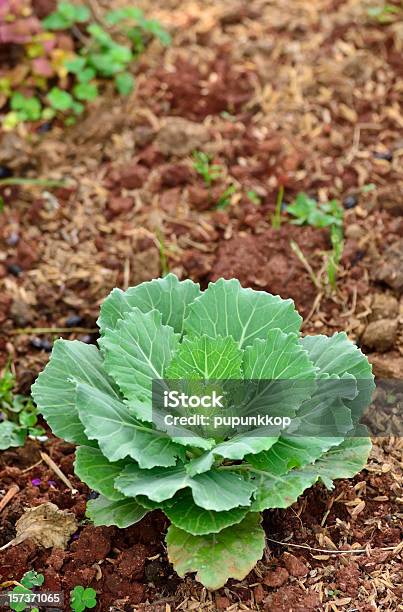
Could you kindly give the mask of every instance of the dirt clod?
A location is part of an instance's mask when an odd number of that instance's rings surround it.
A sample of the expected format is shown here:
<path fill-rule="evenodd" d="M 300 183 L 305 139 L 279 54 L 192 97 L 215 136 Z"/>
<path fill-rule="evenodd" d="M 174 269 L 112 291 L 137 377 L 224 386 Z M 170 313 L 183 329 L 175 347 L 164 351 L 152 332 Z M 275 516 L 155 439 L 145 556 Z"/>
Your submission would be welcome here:
<path fill-rule="evenodd" d="M 230 607 L 231 603 L 228 597 L 217 595 L 215 599 L 216 607 L 219 610 L 226 610 Z"/>
<path fill-rule="evenodd" d="M 283 561 L 286 568 L 291 576 L 298 577 L 303 577 L 307 575 L 309 570 L 307 566 L 301 558 L 293 555 L 289 553 L 283 553 Z"/>
<path fill-rule="evenodd" d="M 108 554 L 111 548 L 111 542 L 112 530 L 105 527 L 96 527 L 86 526 L 79 535 L 78 539 L 74 541 L 71 547 L 75 554 L 75 558 L 85 563 L 93 563 L 105 558 Z"/>
<path fill-rule="evenodd" d="M 382 352 L 386 351 L 392 347 L 395 341 L 398 325 L 397 319 L 380 319 L 370 323 L 365 330 L 362 339 L 362 344 L 365 346 L 376 350 Z"/>
<path fill-rule="evenodd" d="M 403 239 L 400 239 L 387 248 L 383 255 L 383 259 L 380 263 L 379 267 L 376 268 L 374 273 L 376 280 L 381 281 L 385 283 L 397 291 L 402 292 L 403 290 Z"/>
<path fill-rule="evenodd" d="M 160 151 L 166 155 L 185 156 L 200 148 L 203 144 L 207 142 L 209 135 L 205 126 L 179 117 L 167 117 L 161 127 L 156 139 L 156 143 Z"/>
<path fill-rule="evenodd" d="M 285 584 L 289 578 L 289 574 L 288 570 L 283 567 L 278 566 L 273 570 L 266 573 L 263 581 L 265 585 L 276 588 L 281 586 Z"/>
<path fill-rule="evenodd" d="M 397 300 L 394 296 L 388 294 L 382 293 L 378 293 L 374 295 L 371 307 L 372 311 L 371 316 L 371 320 L 388 319 L 393 319 L 397 317 L 399 308 L 399 304 Z"/>
<path fill-rule="evenodd" d="M 136 544 L 135 546 L 119 553 L 117 560 L 117 568 L 121 575 L 130 578 L 141 579 L 144 575 L 144 567 L 147 554 L 147 550 L 145 546 L 141 544 Z"/>
<path fill-rule="evenodd" d="M 107 208 L 113 216 L 116 216 L 129 211 L 132 209 L 134 203 L 132 198 L 128 197 L 112 197 L 107 204 Z"/>

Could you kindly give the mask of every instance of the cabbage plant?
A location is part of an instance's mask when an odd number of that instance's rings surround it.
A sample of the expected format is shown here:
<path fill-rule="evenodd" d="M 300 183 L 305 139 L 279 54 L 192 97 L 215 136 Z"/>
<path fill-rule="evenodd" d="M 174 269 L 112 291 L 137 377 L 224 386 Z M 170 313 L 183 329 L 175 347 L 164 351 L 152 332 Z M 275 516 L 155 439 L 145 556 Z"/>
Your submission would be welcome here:
<path fill-rule="evenodd" d="M 75 473 L 100 496 L 88 503 L 87 516 L 97 525 L 116 525 L 123 528 L 133 525 L 154 509 L 161 509 L 170 521 L 166 539 L 169 558 L 180 577 L 191 571 L 209 589 L 221 588 L 229 577 L 243 580 L 261 557 L 266 543 L 261 512 L 271 508 L 286 508 L 318 480 L 331 489 L 334 479 L 353 477 L 365 464 L 371 447 L 368 437 L 356 429 L 361 413 L 370 402 L 374 384 L 370 365 L 363 353 L 342 333 L 300 337 L 301 318 L 291 300 L 241 287 L 237 280 L 218 280 L 203 291 L 190 280 L 180 281 L 171 273 L 164 278 L 153 280 L 124 291 L 115 288 L 102 304 L 98 323 L 100 330 L 99 347 L 61 339 L 55 342 L 51 359 L 33 386 L 33 397 L 55 435 L 77 445 Z M 153 384 L 158 380 L 203 381 L 229 380 L 262 382 L 265 392 L 259 406 L 271 405 L 272 413 L 292 416 L 289 428 L 263 427 L 222 431 L 215 436 L 211 429 L 204 435 L 197 431 L 166 428 L 153 414 Z M 320 426 L 326 421 L 336 426 L 329 430 Z M 273 390 L 273 383 L 283 383 L 282 389 Z"/>

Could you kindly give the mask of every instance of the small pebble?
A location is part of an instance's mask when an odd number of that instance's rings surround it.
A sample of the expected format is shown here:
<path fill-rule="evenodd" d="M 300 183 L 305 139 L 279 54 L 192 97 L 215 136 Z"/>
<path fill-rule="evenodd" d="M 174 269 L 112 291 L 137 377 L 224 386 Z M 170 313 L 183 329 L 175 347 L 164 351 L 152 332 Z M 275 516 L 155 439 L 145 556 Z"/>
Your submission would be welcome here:
<path fill-rule="evenodd" d="M 5 179 L 11 177 L 13 174 L 12 170 L 8 167 L 4 165 L 0 165 L 0 179 Z"/>
<path fill-rule="evenodd" d="M 86 497 L 87 501 L 89 500 L 93 500 L 98 498 L 99 497 L 99 493 L 97 491 L 91 490 Z"/>
<path fill-rule="evenodd" d="M 18 244 L 19 240 L 19 236 L 17 232 L 13 232 L 7 237 L 6 242 L 9 246 L 15 246 Z"/>
<path fill-rule="evenodd" d="M 351 265 L 354 266 L 358 263 L 365 257 L 366 253 L 366 251 L 361 250 L 357 250 L 351 260 Z"/>
<path fill-rule="evenodd" d="M 43 339 L 42 342 L 42 350 L 46 350 L 44 351 L 49 352 L 52 350 L 52 344 L 49 340 Z"/>
<path fill-rule="evenodd" d="M 14 276 L 18 277 L 20 276 L 22 272 L 22 268 L 17 264 L 13 263 L 9 264 L 8 263 L 7 268 L 8 272 Z"/>
<path fill-rule="evenodd" d="M 42 348 L 42 340 L 39 338 L 35 337 L 30 340 L 30 345 L 34 348 L 41 350 Z"/>
<path fill-rule="evenodd" d="M 385 152 L 374 152 L 373 156 L 374 156 L 375 159 L 385 160 L 390 162 L 393 158 L 393 154 L 389 151 Z"/>
<path fill-rule="evenodd" d="M 48 340 L 35 337 L 30 340 L 30 342 L 31 346 L 36 349 L 39 350 L 43 350 L 49 353 L 52 349 L 52 345 Z"/>
<path fill-rule="evenodd" d="M 355 207 L 358 203 L 358 199 L 357 196 L 353 195 L 348 195 L 343 201 L 343 205 L 345 209 L 351 209 Z"/>
<path fill-rule="evenodd" d="M 70 315 L 66 320 L 66 327 L 73 328 L 71 327 L 76 327 L 81 325 L 83 320 L 81 316 L 79 315 Z"/>
<path fill-rule="evenodd" d="M 52 128 L 53 126 L 52 122 L 46 122 L 42 124 L 37 128 L 36 132 L 40 134 L 49 132 Z"/>
<path fill-rule="evenodd" d="M 87 334 L 83 334 L 85 335 L 80 335 L 78 338 L 78 340 L 86 344 L 90 344 L 92 343 L 92 339 L 91 335 Z"/>

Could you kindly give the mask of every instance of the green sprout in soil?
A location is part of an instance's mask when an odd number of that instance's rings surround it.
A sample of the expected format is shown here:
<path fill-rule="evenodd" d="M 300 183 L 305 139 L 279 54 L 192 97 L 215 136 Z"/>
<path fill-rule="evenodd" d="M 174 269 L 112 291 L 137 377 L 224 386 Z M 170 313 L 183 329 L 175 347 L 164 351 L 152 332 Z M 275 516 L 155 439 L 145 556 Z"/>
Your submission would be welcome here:
<path fill-rule="evenodd" d="M 18 447 L 24 444 L 28 435 L 36 438 L 45 435 L 45 430 L 41 427 L 37 426 L 37 411 L 31 399 L 22 395 L 13 393 L 16 382 L 16 380 L 8 364 L 4 369 L 0 379 L 0 450 L 4 450 L 11 447 Z"/>
<path fill-rule="evenodd" d="M 44 582 L 44 575 L 30 569 L 30 571 L 26 572 L 11 592 L 12 594 L 17 596 L 17 599 L 21 599 L 21 601 L 10 601 L 9 604 L 10 609 L 16 612 L 22 612 L 27 609 L 29 609 L 33 612 L 39 612 L 39 608 L 32 608 L 30 604 L 24 600 L 24 596 L 33 594 L 32 588 L 34 587 L 41 586 Z"/>
<path fill-rule="evenodd" d="M 284 186 L 280 186 L 280 187 L 277 194 L 275 210 L 272 220 L 272 227 L 275 229 L 280 229 L 281 225 L 281 215 L 282 207 L 284 192 Z"/>
<path fill-rule="evenodd" d="M 329 227 L 332 248 L 327 257 L 326 266 L 328 282 L 332 290 L 336 290 L 337 273 L 343 251 L 343 215 L 344 211 L 338 200 L 334 199 L 328 202 L 319 205 L 316 200 L 302 192 L 298 194 L 294 201 L 286 208 L 287 212 L 296 218 L 290 222 L 297 225 L 308 225 L 318 228 Z"/>
<path fill-rule="evenodd" d="M 247 192 L 247 196 L 250 201 L 251 202 L 255 205 L 260 205 L 261 203 L 261 199 L 259 195 L 254 190 L 250 190 L 248 191 Z"/>
<path fill-rule="evenodd" d="M 77 586 L 70 592 L 70 601 L 71 607 L 74 612 L 83 612 L 84 610 L 94 608 L 97 604 L 96 596 L 97 596 L 96 592 L 92 587 L 85 588 L 82 586 Z"/>
<path fill-rule="evenodd" d="M 11 130 L 21 122 L 51 121 L 55 116 L 62 116 L 66 124 L 72 124 L 85 109 L 85 105 L 98 97 L 101 87 L 106 80 L 112 79 L 118 93 L 125 97 L 132 92 L 135 83 L 132 71 L 132 65 L 154 37 L 167 46 L 171 38 L 158 21 L 147 19 L 139 8 L 129 7 L 107 11 L 101 24 L 95 22 L 89 9 L 85 6 L 63 1 L 58 3 L 56 10 L 40 22 L 36 19 L 38 32 L 32 33 L 27 30 L 21 40 L 21 31 L 15 41 L 11 30 L 8 41 L 21 45 L 23 50 L 23 64 L 28 67 L 24 80 L 18 83 L 14 77 L 5 76 L 0 79 L 0 105 L 7 108 L 2 123 L 4 129 Z M 61 32 L 70 37 L 75 46 L 74 50 L 59 48 Z M 2 17 L 11 22 L 20 19 L 24 29 L 23 11 L 13 7 L 17 15 L 7 13 Z M 29 96 L 26 91 L 34 91 Z"/>
<path fill-rule="evenodd" d="M 225 190 L 219 198 L 216 205 L 216 209 L 226 209 L 231 203 L 231 197 L 235 192 L 236 194 L 237 189 L 236 185 L 232 184 L 225 189 Z"/>
<path fill-rule="evenodd" d="M 389 24 L 395 21 L 396 17 L 400 13 L 400 8 L 397 6 L 389 4 L 385 4 L 383 5 L 370 7 L 367 11 L 368 16 L 375 20 L 381 24 Z"/>
<path fill-rule="evenodd" d="M 309 225 L 318 228 L 329 227 L 334 225 L 342 227 L 343 221 L 343 209 L 337 200 L 335 199 L 323 204 L 318 204 L 316 200 L 307 195 L 303 192 L 298 194 L 294 201 L 286 207 L 286 211 L 295 218 L 291 223 L 298 225 Z"/>
<path fill-rule="evenodd" d="M 166 246 L 163 234 L 161 231 L 157 231 L 157 236 L 159 248 L 160 268 L 161 268 L 162 276 L 166 276 L 169 272 L 169 263 Z"/>
<path fill-rule="evenodd" d="M 65 187 L 67 183 L 63 180 L 58 180 L 46 179 L 34 178 L 8 177 L 10 178 L 0 179 L 0 187 L 13 186 L 38 186 L 46 188 L 50 188 Z"/>
<path fill-rule="evenodd" d="M 87 516 L 96 525 L 115 525 L 123 529 L 139 522 L 149 512 L 159 508 L 170 520 L 166 538 L 168 558 L 181 578 L 190 572 L 210 590 L 220 589 L 231 576 L 242 581 L 265 552 L 265 533 L 261 523 L 263 510 L 290 507 L 304 491 L 319 481 L 330 490 L 336 478 L 351 478 L 365 466 L 371 447 L 366 428 L 355 429 L 363 412 L 370 403 L 374 386 L 372 370 L 366 357 L 344 334 L 301 336 L 302 319 L 291 300 L 241 286 L 237 279 L 212 281 L 204 291 L 191 280 L 180 281 L 173 273 L 122 291 L 115 288 L 102 303 L 98 324 L 100 328 L 99 348 L 77 341 L 56 340 L 49 363 L 31 388 L 35 402 L 55 434 L 76 445 L 75 474 L 101 495 L 87 504 Z M 290 419 L 290 427 L 258 421 L 245 428 L 215 426 L 214 420 L 224 414 L 248 415 L 264 405 L 264 415 L 281 415 Z M 179 422 L 166 421 L 162 398 L 172 394 L 187 401 L 179 402 Z M 187 419 L 206 414 L 212 417 L 201 428 Z M 208 410 L 186 400 L 206 395 Z M 212 401 L 213 393 L 221 394 L 223 413 Z M 332 425 L 322 436 L 320 424 Z M 233 393 L 227 387 L 236 381 Z"/>
<path fill-rule="evenodd" d="M 330 252 L 327 257 L 327 273 L 329 284 L 334 291 L 336 289 L 337 273 L 343 252 L 344 243 L 343 236 L 343 232 L 342 228 L 336 225 L 332 225 L 330 229 L 330 236 L 332 248 Z"/>
<path fill-rule="evenodd" d="M 222 167 L 216 164 L 212 164 L 212 156 L 204 152 L 200 151 L 195 151 L 193 154 L 193 167 L 196 171 L 203 179 L 207 187 L 211 187 L 213 183 L 219 179 L 222 175 Z"/>

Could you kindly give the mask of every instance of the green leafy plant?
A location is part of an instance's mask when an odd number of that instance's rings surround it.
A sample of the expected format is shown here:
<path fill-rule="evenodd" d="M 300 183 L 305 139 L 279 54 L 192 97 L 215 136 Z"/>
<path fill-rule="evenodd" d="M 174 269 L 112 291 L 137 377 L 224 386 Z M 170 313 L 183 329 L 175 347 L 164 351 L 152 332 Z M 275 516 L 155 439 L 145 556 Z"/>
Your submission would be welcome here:
<path fill-rule="evenodd" d="M 301 318 L 291 300 L 241 287 L 237 280 L 218 280 L 202 292 L 197 284 L 170 275 L 122 291 L 115 288 L 102 304 L 98 323 L 101 336 L 98 348 L 76 341 L 56 340 L 49 363 L 31 388 L 35 402 L 56 435 L 78 445 L 75 466 L 76 475 L 101 495 L 87 504 L 87 516 L 97 525 L 116 525 L 123 528 L 138 522 L 151 510 L 160 508 L 171 521 L 166 538 L 169 559 L 181 577 L 191 571 L 209 590 L 221 587 L 229 577 L 243 579 L 262 555 L 266 538 L 261 523 L 261 511 L 270 508 L 287 508 L 306 490 L 319 480 L 331 489 L 334 479 L 353 477 L 365 464 L 371 445 L 365 432 L 356 431 L 361 413 L 370 401 L 374 386 L 371 367 L 362 352 L 343 334 L 300 337 Z M 242 429 L 186 426 L 183 422 L 171 427 L 166 422 L 157 400 L 162 388 L 224 390 L 234 383 L 230 414 L 248 413 L 260 405 L 270 415 L 286 415 L 292 422 L 286 427 L 258 423 Z M 190 410 L 191 416 L 208 414 L 215 419 L 216 408 L 206 411 Z M 323 432 L 322 424 L 334 423 L 335 430 Z M 184 416 L 190 413 L 182 406 Z"/>
<path fill-rule="evenodd" d="M 261 203 L 261 199 L 259 195 L 254 190 L 250 190 L 247 192 L 247 196 L 250 201 L 251 202 L 255 205 L 260 205 Z"/>
<path fill-rule="evenodd" d="M 13 610 L 16 612 L 22 612 L 29 608 L 33 612 L 39 612 L 39 608 L 32 608 L 27 602 L 23 601 L 23 596 L 28 595 L 33 593 L 32 588 L 36 586 L 41 586 L 44 582 L 44 578 L 43 574 L 38 573 L 34 570 L 30 570 L 24 574 L 20 581 L 18 585 L 13 588 L 12 592 L 13 594 L 21 596 L 21 601 L 13 602 L 15 601 L 10 601 L 9 605 L 11 610 Z"/>
<path fill-rule="evenodd" d="M 296 218 L 291 223 L 298 225 L 307 224 L 317 228 L 329 227 L 334 225 L 342 227 L 343 222 L 343 209 L 338 201 L 334 199 L 326 203 L 318 204 L 316 200 L 310 197 L 304 192 L 298 194 L 294 202 L 286 207 L 287 212 Z"/>
<path fill-rule="evenodd" d="M 303 192 L 298 194 L 293 203 L 287 206 L 287 212 L 296 218 L 291 223 L 298 225 L 302 225 L 306 224 L 318 228 L 323 228 L 328 227 L 330 231 L 330 238 L 332 246 L 331 250 L 327 255 L 326 267 L 329 286 L 334 290 L 336 289 L 337 271 L 342 256 L 344 243 L 343 236 L 343 209 L 338 200 L 334 199 L 320 205 L 312 198 Z"/>
<path fill-rule="evenodd" d="M 212 164 L 212 157 L 211 155 L 201 151 L 195 151 L 193 154 L 193 166 L 196 171 L 203 179 L 207 187 L 209 187 L 222 176 L 222 168 L 217 164 Z"/>
<path fill-rule="evenodd" d="M 383 5 L 375 6 L 368 8 L 367 12 L 368 16 L 375 20 L 381 24 L 388 24 L 393 22 L 396 18 L 400 11 L 399 7 L 394 5 L 388 4 Z"/>
<path fill-rule="evenodd" d="M 71 596 L 70 601 L 72 610 L 75 612 L 82 612 L 86 609 L 90 609 L 95 607 L 97 603 L 96 596 L 96 592 L 92 587 L 85 588 L 82 586 L 76 586 L 71 592 Z"/>
<path fill-rule="evenodd" d="M 22 60 L 28 69 L 21 71 L 23 77 L 20 81 L 14 74 L 0 78 L 0 108 L 8 104 L 9 108 L 2 120 L 3 129 L 10 130 L 22 122 L 43 120 L 48 121 L 61 114 L 67 124 L 72 124 L 85 108 L 85 104 L 96 99 L 99 94 L 99 87 L 105 79 L 113 79 L 118 93 L 125 97 L 132 92 L 135 82 L 130 66 L 145 49 L 148 43 L 155 37 L 165 45 L 170 43 L 170 36 L 157 20 L 146 19 L 142 11 L 134 7 L 125 7 L 107 12 L 104 17 L 104 27 L 93 21 L 90 10 L 84 5 L 61 1 L 53 12 L 40 22 L 35 18 L 25 19 L 30 13 L 29 7 L 19 7 L 17 28 L 6 27 L 6 33 L 0 25 L 0 39 L 21 44 L 23 48 Z M 70 36 L 75 47 L 74 51 L 59 48 L 61 31 Z M 7 10 L 0 8 L 6 20 L 15 21 L 16 17 Z M 17 89 L 21 86 L 33 91 L 35 95 L 26 96 Z"/>
<path fill-rule="evenodd" d="M 66 30 L 79 23 L 84 23 L 90 20 L 91 14 L 88 8 L 83 5 L 76 5 L 70 2 L 63 1 L 58 3 L 56 10 L 45 18 L 42 22 L 42 25 L 49 30 Z"/>
<path fill-rule="evenodd" d="M 231 197 L 235 192 L 236 194 L 237 189 L 236 185 L 232 184 L 231 183 L 224 191 L 219 198 L 217 202 L 216 207 L 218 209 L 226 209 L 231 203 Z"/>
<path fill-rule="evenodd" d="M 0 413 L 1 417 L 0 428 L 0 450 L 4 450 L 8 448 L 22 446 L 26 439 L 27 435 L 35 437 L 43 436 L 46 432 L 43 428 L 37 426 L 37 411 L 31 399 L 18 394 L 14 394 L 13 390 L 16 382 L 15 378 L 9 366 L 4 369 L 0 379 Z"/>

